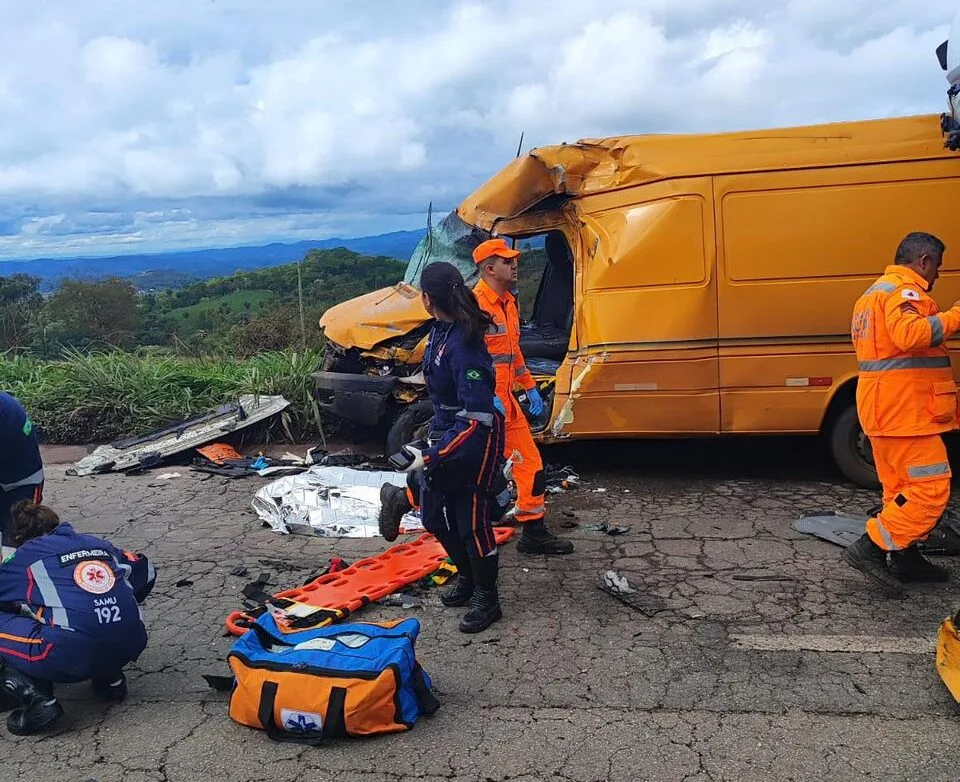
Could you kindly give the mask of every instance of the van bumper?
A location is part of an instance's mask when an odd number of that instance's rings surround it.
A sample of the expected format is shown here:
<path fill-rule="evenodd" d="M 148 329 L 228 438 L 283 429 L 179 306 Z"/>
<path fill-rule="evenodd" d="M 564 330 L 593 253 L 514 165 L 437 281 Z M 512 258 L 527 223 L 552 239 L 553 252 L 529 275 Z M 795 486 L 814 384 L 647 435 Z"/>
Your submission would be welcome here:
<path fill-rule="evenodd" d="M 375 426 L 383 419 L 397 384 L 397 378 L 320 371 L 312 374 L 314 380 L 315 396 L 320 409 L 343 419 L 367 426 Z"/>

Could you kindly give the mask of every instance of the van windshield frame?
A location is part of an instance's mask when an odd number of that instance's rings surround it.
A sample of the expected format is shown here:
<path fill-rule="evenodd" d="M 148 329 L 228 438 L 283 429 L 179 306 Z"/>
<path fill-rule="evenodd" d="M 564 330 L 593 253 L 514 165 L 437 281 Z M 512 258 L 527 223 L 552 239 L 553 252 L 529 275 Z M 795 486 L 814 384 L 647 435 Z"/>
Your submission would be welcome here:
<path fill-rule="evenodd" d="M 479 273 L 472 257 L 473 249 L 482 242 L 492 238 L 490 233 L 465 223 L 453 210 L 425 235 L 415 249 L 408 263 L 403 282 L 419 289 L 422 272 L 428 265 L 441 261 L 448 262 L 456 266 L 463 276 L 466 284 L 471 288 L 479 279 Z"/>

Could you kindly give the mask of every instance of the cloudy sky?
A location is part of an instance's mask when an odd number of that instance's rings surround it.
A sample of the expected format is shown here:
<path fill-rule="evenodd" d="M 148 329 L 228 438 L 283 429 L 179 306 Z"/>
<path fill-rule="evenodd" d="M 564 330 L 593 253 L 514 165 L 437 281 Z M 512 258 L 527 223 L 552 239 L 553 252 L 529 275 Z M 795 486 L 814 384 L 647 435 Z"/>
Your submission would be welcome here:
<path fill-rule="evenodd" d="M 0 258 L 112 254 L 370 234 L 423 226 L 427 202 L 445 212 L 513 157 L 522 130 L 525 149 L 588 136 L 737 129 L 943 111 L 947 84 L 933 51 L 947 36 L 959 0 L 595 0 L 402 0 L 44 0 L 0 0 Z"/>

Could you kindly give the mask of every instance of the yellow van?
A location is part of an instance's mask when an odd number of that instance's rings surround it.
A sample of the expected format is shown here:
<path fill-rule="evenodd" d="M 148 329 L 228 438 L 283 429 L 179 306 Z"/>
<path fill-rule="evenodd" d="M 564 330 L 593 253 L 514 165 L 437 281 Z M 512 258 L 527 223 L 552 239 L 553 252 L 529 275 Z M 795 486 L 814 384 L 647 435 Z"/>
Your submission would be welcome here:
<path fill-rule="evenodd" d="M 823 434 L 840 469 L 855 484 L 878 487 L 868 442 L 859 428 L 854 401 L 857 368 L 849 333 L 853 303 L 891 261 L 899 240 L 910 231 L 933 232 L 947 243 L 943 273 L 932 294 L 944 308 L 960 298 L 960 158 L 945 146 L 940 116 L 931 115 L 724 134 L 624 136 L 534 149 L 497 173 L 428 233 L 411 258 L 403 283 L 334 306 L 320 319 L 329 346 L 322 371 L 314 375 L 318 396 L 333 413 L 361 423 L 389 425 L 388 450 L 414 438 L 429 416 L 419 365 L 429 324 L 416 287 L 424 266 L 439 260 L 454 262 L 472 284 L 478 278 L 470 253 L 479 242 L 496 235 L 512 239 L 544 263 L 519 267 L 528 284 L 534 267 L 543 267 L 524 331 L 522 347 L 548 402 L 548 414 L 533 427 L 539 443 L 578 439 L 755 434 Z"/>

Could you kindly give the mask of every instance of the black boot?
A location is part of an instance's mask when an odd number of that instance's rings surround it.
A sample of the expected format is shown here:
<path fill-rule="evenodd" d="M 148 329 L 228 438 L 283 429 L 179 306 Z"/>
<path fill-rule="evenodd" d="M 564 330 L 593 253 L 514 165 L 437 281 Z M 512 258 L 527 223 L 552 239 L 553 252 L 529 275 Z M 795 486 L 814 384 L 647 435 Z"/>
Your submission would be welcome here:
<path fill-rule="evenodd" d="M 388 483 L 381 486 L 380 493 L 381 508 L 378 519 L 379 533 L 389 542 L 396 540 L 399 534 L 402 517 L 412 509 L 406 494 L 405 488 Z"/>
<path fill-rule="evenodd" d="M 459 627 L 460 631 L 466 633 L 477 633 L 487 628 L 494 622 L 502 618 L 502 612 L 498 597 L 497 586 L 498 566 L 499 554 L 493 554 L 487 557 L 477 558 L 471 558 L 471 566 L 474 574 L 475 586 L 471 600 L 471 607 L 461 620 Z"/>
<path fill-rule="evenodd" d="M 527 554 L 562 555 L 571 553 L 574 549 L 572 541 L 554 536 L 546 527 L 542 518 L 538 520 L 521 524 L 523 531 L 517 546 L 518 551 Z"/>
<path fill-rule="evenodd" d="M 91 680 L 92 687 L 97 696 L 103 700 L 110 702 L 119 702 L 125 699 L 127 692 L 127 685 L 124 673 L 121 672 L 115 675 L 102 678 L 95 678 Z"/>
<path fill-rule="evenodd" d="M 859 539 L 845 549 L 842 556 L 847 563 L 861 572 L 883 588 L 893 596 L 901 594 L 902 588 L 900 583 L 887 568 L 887 553 L 873 542 L 865 532 Z"/>
<path fill-rule="evenodd" d="M 890 572 L 902 582 L 944 582 L 949 580 L 949 573 L 946 569 L 934 564 L 923 556 L 915 544 L 902 551 L 891 552 Z"/>
<path fill-rule="evenodd" d="M 451 607 L 458 607 L 466 605 L 470 602 L 475 590 L 474 582 L 468 566 L 466 571 L 457 564 L 458 574 L 456 584 L 451 588 L 441 593 L 440 598 L 444 606 Z"/>
<path fill-rule="evenodd" d="M 451 560 L 457 569 L 457 582 L 452 588 L 443 591 L 440 596 L 441 602 L 447 607 L 457 607 L 467 605 L 473 595 L 475 584 L 471 561 L 463 542 L 457 535 L 449 531 L 441 531 L 439 535 L 435 535 L 440 541 Z"/>
<path fill-rule="evenodd" d="M 20 707 L 8 714 L 7 725 L 8 729 L 13 735 L 23 736 L 38 733 L 46 729 L 63 716 L 63 709 L 52 694 L 52 686 L 7 666 L 3 672 L 3 691 L 16 700 Z"/>

